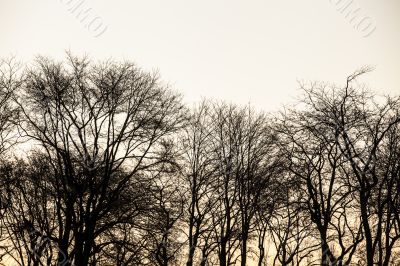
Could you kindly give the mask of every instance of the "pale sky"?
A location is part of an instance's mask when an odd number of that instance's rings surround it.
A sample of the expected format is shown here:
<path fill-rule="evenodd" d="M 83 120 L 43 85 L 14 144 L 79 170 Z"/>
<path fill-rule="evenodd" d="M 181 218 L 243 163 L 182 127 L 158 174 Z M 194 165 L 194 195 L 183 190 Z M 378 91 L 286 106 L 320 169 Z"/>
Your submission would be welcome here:
<path fill-rule="evenodd" d="M 108 57 L 131 60 L 147 70 L 158 69 L 163 80 L 185 96 L 187 102 L 197 101 L 202 97 L 220 99 L 239 104 L 250 104 L 265 110 L 276 110 L 293 99 L 299 93 L 297 80 L 317 80 L 343 83 L 346 76 L 361 66 L 370 65 L 377 69 L 362 79 L 379 93 L 400 94 L 400 0 L 305 0 L 299 1 L 255 0 L 251 1 L 237 0 L 204 0 L 200 1 L 168 0 L 117 1 L 92 0 L 0 0 L 0 56 L 16 55 L 18 59 L 28 62 L 37 54 L 61 58 L 67 49 L 79 55 L 86 53 L 94 59 L 104 59 Z M 88 8 L 86 21 L 80 21 Z M 343 12 L 336 10 L 349 5 Z M 91 28 L 87 28 L 88 22 L 93 21 Z M 377 27 L 367 38 L 367 33 Z M 347 17 L 347 11 L 354 11 Z M 362 19 L 363 24 L 357 26 Z"/>

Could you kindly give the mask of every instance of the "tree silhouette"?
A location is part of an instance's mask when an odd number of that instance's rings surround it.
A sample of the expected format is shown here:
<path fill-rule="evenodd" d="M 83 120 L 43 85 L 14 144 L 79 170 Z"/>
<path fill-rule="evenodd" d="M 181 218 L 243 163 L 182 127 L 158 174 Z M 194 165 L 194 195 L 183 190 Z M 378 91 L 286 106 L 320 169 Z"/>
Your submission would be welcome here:
<path fill-rule="evenodd" d="M 344 86 L 318 82 L 300 84 L 302 95 L 299 101 L 278 113 L 262 113 L 250 107 L 209 100 L 204 100 L 190 109 L 182 103 L 181 96 L 164 85 L 157 74 L 144 71 L 132 63 L 115 61 L 93 62 L 88 58 L 69 55 L 62 62 L 39 56 L 29 67 L 17 64 L 14 58 L 0 61 L 0 262 L 5 265 L 158 265 L 162 266 L 253 265 L 398 265 L 400 252 L 400 97 L 379 96 L 365 89 L 357 80 L 371 69 L 362 68 L 348 77 Z"/>

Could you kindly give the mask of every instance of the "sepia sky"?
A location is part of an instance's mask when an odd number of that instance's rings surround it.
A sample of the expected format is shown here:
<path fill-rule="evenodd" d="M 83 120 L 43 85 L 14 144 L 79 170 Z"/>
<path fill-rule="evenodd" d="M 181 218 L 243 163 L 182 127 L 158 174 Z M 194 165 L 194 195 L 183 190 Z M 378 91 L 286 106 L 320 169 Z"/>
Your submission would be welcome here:
<path fill-rule="evenodd" d="M 400 0 L 318 0 L 288 1 L 257 0 L 249 1 L 229 0 L 211 1 L 165 0 L 117 1 L 95 0 L 0 0 L 0 57 L 15 55 L 19 60 L 28 61 L 39 54 L 62 58 L 67 49 L 79 55 L 85 53 L 96 59 L 114 58 L 131 60 L 148 70 L 158 69 L 162 79 L 185 96 L 186 101 L 193 102 L 203 97 L 221 99 L 240 104 L 250 103 L 260 109 L 275 110 L 299 94 L 297 80 L 319 80 L 343 83 L 346 76 L 361 66 L 368 65 L 375 67 L 375 71 L 361 80 L 380 93 L 400 93 Z"/>

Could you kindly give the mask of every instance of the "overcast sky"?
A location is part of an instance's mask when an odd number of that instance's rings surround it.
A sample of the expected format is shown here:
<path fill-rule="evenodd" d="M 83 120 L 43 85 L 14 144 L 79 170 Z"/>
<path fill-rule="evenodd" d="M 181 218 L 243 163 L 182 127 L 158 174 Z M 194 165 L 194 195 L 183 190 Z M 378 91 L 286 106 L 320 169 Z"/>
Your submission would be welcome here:
<path fill-rule="evenodd" d="M 312 0 L 294 1 L 260 0 L 246 1 L 231 0 L 227 1 L 149 0 L 136 1 L 76 0 L 0 0 L 0 56 L 16 55 L 21 60 L 28 61 L 38 54 L 61 58 L 68 49 L 77 54 L 88 53 L 94 60 L 112 57 L 116 59 L 128 59 L 149 70 L 158 69 L 164 81 L 183 94 L 188 102 L 196 101 L 202 96 L 243 104 L 249 103 L 265 110 L 275 110 L 299 93 L 297 80 L 319 80 L 342 83 L 347 75 L 363 65 L 371 65 L 377 69 L 362 80 L 381 93 L 400 93 L 400 0 Z"/>

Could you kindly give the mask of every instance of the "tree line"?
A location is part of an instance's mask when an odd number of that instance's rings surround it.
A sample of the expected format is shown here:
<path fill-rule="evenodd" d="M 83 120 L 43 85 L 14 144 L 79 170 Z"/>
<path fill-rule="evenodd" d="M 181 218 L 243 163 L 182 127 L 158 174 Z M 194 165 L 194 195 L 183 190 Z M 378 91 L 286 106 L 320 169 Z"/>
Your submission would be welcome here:
<path fill-rule="evenodd" d="M 400 96 L 381 96 L 370 91 L 356 80 L 359 76 L 369 72 L 370 68 L 362 68 L 348 77 L 343 85 L 315 82 L 300 84 L 302 93 L 297 102 L 274 113 L 264 113 L 250 107 L 205 100 L 189 108 L 183 104 L 181 95 L 170 89 L 161 81 L 158 74 L 145 71 L 132 63 L 114 61 L 94 62 L 86 57 L 77 57 L 69 54 L 63 62 L 40 56 L 30 65 L 19 65 L 14 59 L 2 60 L 0 66 L 0 262 L 4 265 L 156 265 L 219 266 L 238 265 L 400 265 Z"/>

